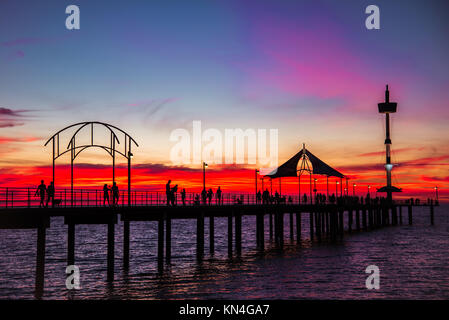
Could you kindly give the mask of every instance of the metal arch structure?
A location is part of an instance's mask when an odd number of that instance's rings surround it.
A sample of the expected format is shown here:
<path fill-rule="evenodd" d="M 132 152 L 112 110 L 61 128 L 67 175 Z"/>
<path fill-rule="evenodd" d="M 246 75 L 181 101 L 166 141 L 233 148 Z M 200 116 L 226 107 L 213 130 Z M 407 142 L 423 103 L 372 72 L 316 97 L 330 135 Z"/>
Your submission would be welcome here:
<path fill-rule="evenodd" d="M 71 156 L 71 203 L 73 207 L 73 199 L 74 161 L 79 154 L 86 149 L 94 147 L 104 149 L 112 158 L 113 178 L 113 182 L 115 182 L 115 161 L 116 153 L 122 156 L 128 160 L 128 204 L 131 205 L 131 173 L 132 143 L 138 148 L 138 144 L 128 133 L 117 127 L 106 123 L 95 121 L 91 121 L 89 122 L 82 122 L 73 124 L 62 129 L 57 132 L 46 141 L 45 146 L 52 142 L 52 177 L 54 185 L 55 183 L 55 163 L 56 159 L 69 152 Z M 110 136 L 110 144 L 108 145 L 94 144 L 94 126 L 101 126 L 109 130 Z M 71 128 L 75 128 L 78 127 L 70 139 L 66 148 L 61 151 L 60 144 L 60 134 Z M 76 145 L 76 138 L 83 128 L 90 128 L 90 144 L 86 144 Z M 116 149 L 116 145 L 121 143 L 118 137 L 118 133 L 124 135 L 124 144 L 125 142 L 124 153 Z"/>
<path fill-rule="evenodd" d="M 309 160 L 307 155 L 306 154 L 305 149 L 305 145 L 303 142 L 303 146 L 301 158 L 301 164 L 299 169 L 297 169 L 298 177 L 298 189 L 299 203 L 301 203 L 301 176 L 304 172 L 308 172 L 310 177 L 310 198 L 311 204 L 313 200 L 312 193 L 312 180 L 313 172 L 311 167 L 309 164 Z"/>
<path fill-rule="evenodd" d="M 308 164 L 311 162 L 309 158 L 306 153 L 305 145 L 303 142 L 302 154 L 300 159 L 301 163 L 299 167 L 299 169 L 297 169 L 298 181 L 298 187 L 299 203 L 301 203 L 301 175 L 305 173 L 309 173 L 309 181 L 310 185 L 309 189 L 310 197 L 311 201 L 313 202 L 312 183 L 313 177 L 313 168 L 311 164 Z M 326 187 L 327 199 L 329 199 L 329 175 L 326 175 Z M 342 192 L 343 178 L 340 178 L 340 195 L 342 195 Z M 336 191 L 336 196 L 338 196 Z"/>

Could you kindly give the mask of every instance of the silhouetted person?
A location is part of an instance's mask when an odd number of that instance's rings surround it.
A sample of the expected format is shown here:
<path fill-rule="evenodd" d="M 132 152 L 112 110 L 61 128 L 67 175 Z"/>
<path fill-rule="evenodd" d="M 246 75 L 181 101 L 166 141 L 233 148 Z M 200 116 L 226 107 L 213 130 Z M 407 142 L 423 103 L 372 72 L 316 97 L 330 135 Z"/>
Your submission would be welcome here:
<path fill-rule="evenodd" d="M 178 185 L 176 185 L 171 189 L 170 194 L 170 198 L 172 206 L 175 206 L 176 197 L 176 193 L 178 189 Z"/>
<path fill-rule="evenodd" d="M 37 189 L 35 193 L 35 196 L 39 195 L 40 197 L 40 202 L 39 207 L 43 207 L 45 206 L 44 202 L 45 200 L 45 196 L 47 189 L 45 183 L 44 185 L 44 180 L 41 180 L 41 184 L 37 187 Z"/>
<path fill-rule="evenodd" d="M 278 204 L 279 204 L 280 200 L 279 198 L 280 196 L 278 192 L 277 191 L 276 189 L 275 194 L 275 203 Z"/>
<path fill-rule="evenodd" d="M 304 194 L 303 197 L 303 203 L 307 204 L 307 194 Z"/>
<path fill-rule="evenodd" d="M 170 204 L 171 189 L 170 186 L 171 180 L 168 180 L 167 184 L 166 185 L 166 198 L 167 206 L 171 205 Z"/>
<path fill-rule="evenodd" d="M 211 188 L 210 188 L 207 193 L 208 203 L 210 206 L 211 202 L 213 196 L 213 192 Z"/>
<path fill-rule="evenodd" d="M 221 186 L 219 186 L 216 192 L 216 198 L 218 202 L 219 205 L 222 204 L 221 197 L 222 199 L 222 191 L 220 187 Z"/>
<path fill-rule="evenodd" d="M 54 207 L 54 202 L 55 190 L 53 180 L 48 187 L 47 190 L 47 198 L 46 207 L 48 207 L 48 203 L 50 202 L 50 199 L 52 203 L 52 207 Z"/>
<path fill-rule="evenodd" d="M 259 190 L 256 195 L 256 204 L 260 203 L 262 197 L 261 192 L 260 190 Z"/>
<path fill-rule="evenodd" d="M 203 204 L 206 204 L 207 198 L 207 193 L 205 189 L 203 189 L 201 193 L 201 196 Z"/>
<path fill-rule="evenodd" d="M 113 182 L 112 188 L 111 188 L 113 200 L 113 205 L 116 206 L 118 205 L 119 199 L 119 190 L 117 185 L 116 182 Z"/>
<path fill-rule="evenodd" d="M 198 194 L 195 194 L 194 201 L 194 205 L 200 205 L 200 201 L 199 196 Z"/>
<path fill-rule="evenodd" d="M 106 201 L 108 202 L 108 206 L 110 205 L 109 196 L 110 188 L 108 188 L 107 184 L 104 184 L 103 191 L 103 205 L 106 206 Z"/>
<path fill-rule="evenodd" d="M 267 188 L 263 193 L 262 198 L 263 204 L 268 204 L 270 195 L 269 196 L 269 192 Z"/>
<path fill-rule="evenodd" d="M 183 188 L 181 192 L 181 197 L 183 206 L 185 206 L 186 192 L 185 188 Z"/>

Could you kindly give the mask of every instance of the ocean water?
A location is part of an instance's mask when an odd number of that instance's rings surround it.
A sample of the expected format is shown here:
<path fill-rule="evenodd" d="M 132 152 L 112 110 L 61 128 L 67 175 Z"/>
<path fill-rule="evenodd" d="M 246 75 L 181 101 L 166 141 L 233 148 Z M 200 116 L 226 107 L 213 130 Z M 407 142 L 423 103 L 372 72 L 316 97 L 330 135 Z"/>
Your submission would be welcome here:
<path fill-rule="evenodd" d="M 81 225 L 76 227 L 76 264 L 80 269 L 80 290 L 67 290 L 65 284 L 67 229 L 62 218 L 52 218 L 51 227 L 47 231 L 44 299 L 449 299 L 449 206 L 435 207 L 435 225 L 430 227 L 429 208 L 414 208 L 413 225 L 408 226 L 407 211 L 403 209 L 404 225 L 347 235 L 338 243 L 311 243 L 309 239 L 308 213 L 302 215 L 302 241 L 300 245 L 290 241 L 288 214 L 285 215 L 285 250 L 279 251 L 269 239 L 268 219 L 265 223 L 265 251 L 261 253 L 256 250 L 255 217 L 243 217 L 242 230 L 242 256 L 231 259 L 227 258 L 227 218 L 215 218 L 215 256 L 210 256 L 208 250 L 208 220 L 205 221 L 205 259 L 201 262 L 196 262 L 195 247 L 196 220 L 172 220 L 172 258 L 170 264 L 165 263 L 163 273 L 157 271 L 157 222 L 131 222 L 130 268 L 127 274 L 122 270 L 122 222 L 116 224 L 115 279 L 112 284 L 106 281 L 107 226 Z M 0 299 L 33 299 L 37 232 L 33 230 L 0 230 Z M 365 270 L 368 265 L 377 265 L 380 270 L 380 289 L 368 290 L 365 285 L 366 276 Z"/>

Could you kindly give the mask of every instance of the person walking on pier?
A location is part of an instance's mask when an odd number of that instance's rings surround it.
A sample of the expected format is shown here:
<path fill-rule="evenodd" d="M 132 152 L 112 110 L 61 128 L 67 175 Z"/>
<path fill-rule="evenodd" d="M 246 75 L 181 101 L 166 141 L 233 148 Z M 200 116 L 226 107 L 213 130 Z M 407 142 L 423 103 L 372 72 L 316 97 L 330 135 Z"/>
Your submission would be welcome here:
<path fill-rule="evenodd" d="M 171 180 L 168 180 L 167 184 L 166 185 L 166 198 L 167 206 L 171 205 L 170 204 L 171 190 L 170 186 Z"/>
<path fill-rule="evenodd" d="M 207 193 L 205 189 L 203 189 L 201 193 L 201 196 L 203 205 L 205 205 L 207 201 Z"/>
<path fill-rule="evenodd" d="M 172 206 L 175 206 L 176 204 L 176 194 L 178 189 L 178 185 L 175 185 L 171 190 L 170 194 L 170 198 Z"/>
<path fill-rule="evenodd" d="M 181 197 L 183 206 L 184 206 L 186 205 L 185 201 L 186 197 L 186 191 L 184 187 L 181 192 Z"/>
<path fill-rule="evenodd" d="M 116 182 L 113 182 L 113 185 L 111 189 L 112 191 L 113 202 L 113 206 L 117 206 L 119 201 L 119 190 L 117 185 Z"/>
<path fill-rule="evenodd" d="M 47 208 L 50 201 L 51 198 L 52 206 L 53 208 L 54 206 L 54 202 L 55 190 L 53 180 L 48 187 L 47 190 L 47 199 L 46 206 Z"/>
<path fill-rule="evenodd" d="M 269 192 L 267 188 L 263 193 L 262 197 L 262 201 L 264 202 L 261 202 L 265 205 L 266 204 L 268 204 L 269 200 Z"/>
<path fill-rule="evenodd" d="M 43 207 L 45 206 L 44 202 L 45 200 L 45 196 L 47 189 L 45 183 L 44 185 L 44 180 L 41 180 L 41 184 L 37 187 L 37 189 L 35 193 L 35 196 L 39 195 L 40 197 L 40 202 L 39 207 Z"/>
<path fill-rule="evenodd" d="M 219 186 L 216 192 L 216 200 L 218 201 L 218 205 L 221 205 L 222 203 L 221 199 L 222 195 L 222 191 L 220 187 L 221 186 Z"/>
<path fill-rule="evenodd" d="M 207 193 L 208 203 L 210 206 L 211 204 L 211 203 L 213 196 L 213 192 L 211 188 L 210 188 Z"/>
<path fill-rule="evenodd" d="M 256 195 L 256 204 L 259 204 L 261 200 L 262 197 L 261 192 L 260 190 L 259 190 Z"/>
<path fill-rule="evenodd" d="M 106 201 L 108 202 L 108 206 L 110 206 L 109 196 L 110 188 L 108 188 L 107 184 L 104 184 L 103 191 L 103 205 L 106 206 Z"/>

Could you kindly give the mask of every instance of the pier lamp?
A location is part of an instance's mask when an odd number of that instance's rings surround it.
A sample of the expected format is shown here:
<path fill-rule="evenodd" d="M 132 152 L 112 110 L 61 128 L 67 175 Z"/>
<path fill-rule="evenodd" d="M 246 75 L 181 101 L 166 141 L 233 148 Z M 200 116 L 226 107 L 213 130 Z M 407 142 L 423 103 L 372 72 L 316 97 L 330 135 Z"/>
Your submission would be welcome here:
<path fill-rule="evenodd" d="M 208 164 L 204 162 L 203 163 L 203 190 L 206 190 L 205 177 L 205 170 L 208 166 Z"/>
<path fill-rule="evenodd" d="M 391 173 L 393 166 L 391 163 L 391 149 L 390 126 L 390 113 L 396 113 L 397 109 L 397 102 L 390 102 L 389 95 L 389 89 L 387 84 L 385 94 L 385 102 L 378 103 L 378 112 L 385 115 L 385 119 L 386 137 L 384 142 L 386 150 L 386 162 L 385 166 L 386 170 L 386 177 L 387 183 L 386 187 L 380 189 L 377 191 L 386 192 L 387 194 L 387 199 L 390 203 L 392 200 L 392 192 L 400 192 L 401 190 L 392 186 L 391 179 Z"/>
<path fill-rule="evenodd" d="M 256 203 L 257 201 L 257 191 L 258 193 L 257 183 L 259 171 L 258 169 L 255 169 L 255 189 Z"/>
<path fill-rule="evenodd" d="M 133 153 L 130 151 L 128 151 L 128 186 L 128 206 L 131 206 L 131 160 L 133 156 Z M 131 147 L 131 142 L 130 145 Z"/>
<path fill-rule="evenodd" d="M 436 197 L 436 201 L 438 204 L 439 199 L 438 198 L 438 186 L 434 186 L 436 187 L 433 189 L 435 189 Z"/>
<path fill-rule="evenodd" d="M 339 182 L 337 179 L 336 184 L 336 197 L 338 197 L 338 188 Z"/>
<path fill-rule="evenodd" d="M 353 187 L 353 196 L 355 196 L 355 189 L 356 185 L 354 182 Z"/>
<path fill-rule="evenodd" d="M 347 195 L 348 188 L 345 187 L 344 190 L 344 194 Z"/>
<path fill-rule="evenodd" d="M 315 200 L 316 202 L 316 197 L 317 191 L 316 184 L 317 180 L 318 179 L 314 178 L 314 191 L 313 189 L 315 196 Z"/>
<path fill-rule="evenodd" d="M 371 186 L 369 184 L 368 186 L 368 195 L 370 195 L 370 190 Z"/>

